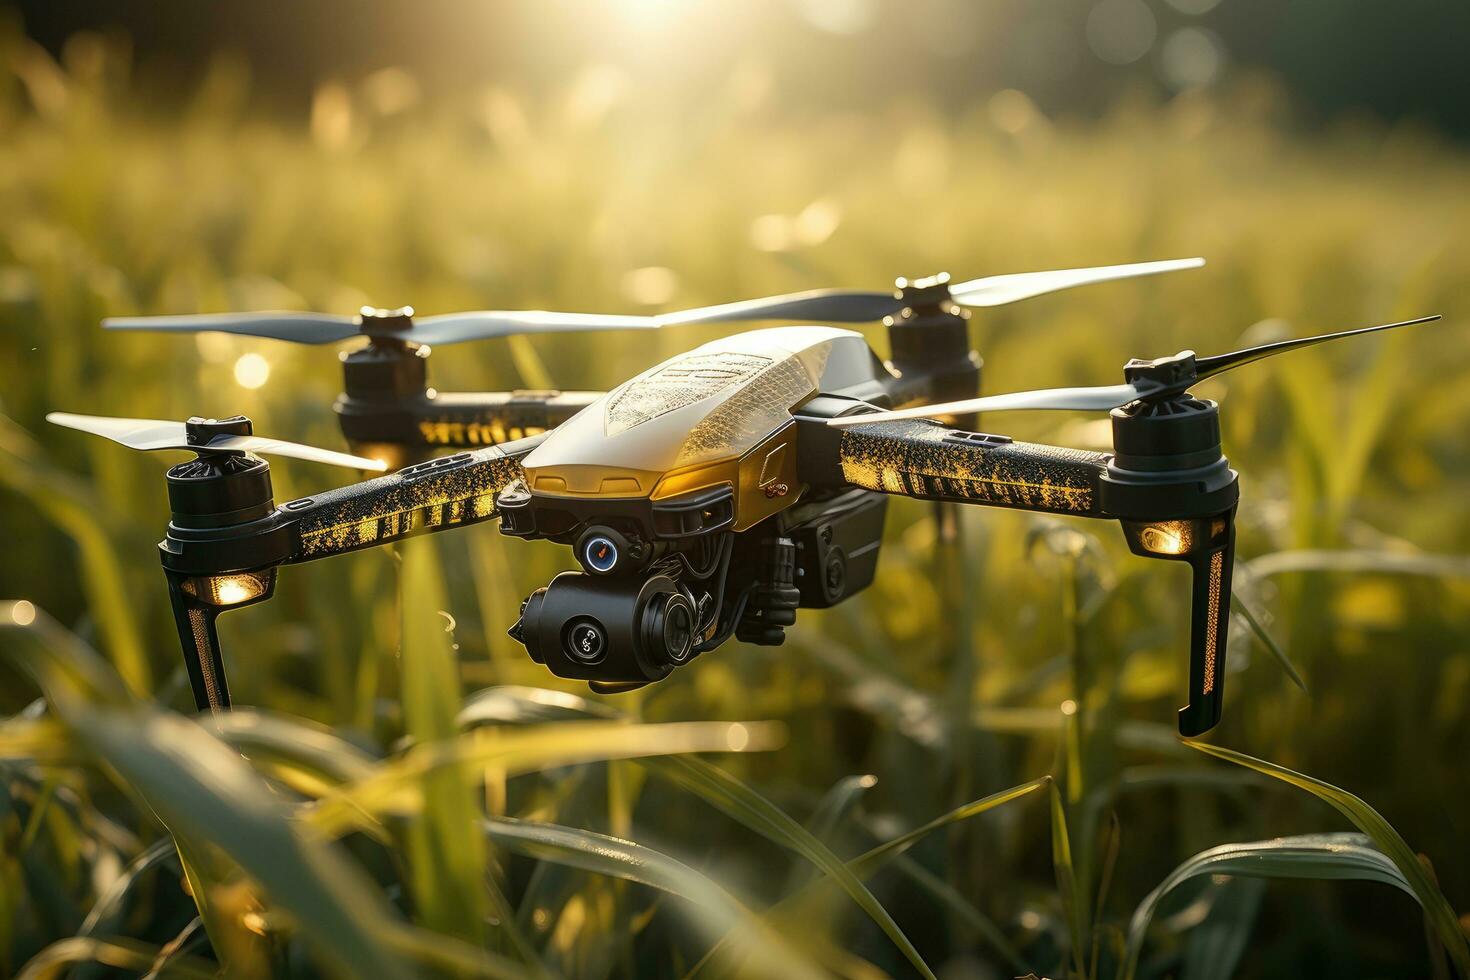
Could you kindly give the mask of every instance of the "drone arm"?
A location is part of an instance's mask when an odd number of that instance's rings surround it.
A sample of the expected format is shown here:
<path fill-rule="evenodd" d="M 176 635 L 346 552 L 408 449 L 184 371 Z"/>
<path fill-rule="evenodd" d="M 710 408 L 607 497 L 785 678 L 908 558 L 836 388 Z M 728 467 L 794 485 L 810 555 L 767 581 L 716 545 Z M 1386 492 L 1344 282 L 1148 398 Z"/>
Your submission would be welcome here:
<path fill-rule="evenodd" d="M 404 458 L 422 458 L 425 449 L 456 446 L 471 449 L 516 441 L 554 429 L 601 396 L 600 392 L 538 390 L 526 391 L 469 393 L 421 393 L 408 397 L 376 398 L 344 394 L 334 406 L 344 435 L 355 449 L 369 455 Z"/>
<path fill-rule="evenodd" d="M 494 496 L 522 474 L 520 460 L 545 438 L 538 436 L 441 458 L 404 468 L 396 473 L 283 504 L 279 512 L 288 517 L 295 532 L 288 562 L 304 562 L 396 541 L 418 533 L 429 533 L 481 522 L 495 516 Z"/>
<path fill-rule="evenodd" d="M 274 590 L 276 566 L 323 558 L 408 537 L 483 521 L 494 516 L 494 494 L 522 475 L 520 460 L 545 438 L 533 438 L 434 460 L 385 476 L 288 502 L 267 515 L 244 524 L 195 529 L 172 525 L 161 546 L 176 626 L 198 710 L 227 711 L 231 702 L 215 621 L 222 612 L 269 599 Z"/>
<path fill-rule="evenodd" d="M 922 499 L 945 500 L 1080 516 L 1103 517 L 1098 489 L 1109 459 L 1104 454 L 1014 441 L 1008 437 L 950 429 L 925 421 L 900 420 L 826 431 L 839 433 L 835 464 L 842 483 L 866 489 Z"/>
<path fill-rule="evenodd" d="M 1007 437 L 962 431 L 922 420 L 893 420 L 833 429 L 813 420 L 805 429 L 821 462 L 803 477 L 816 484 L 842 483 L 896 495 L 1119 520 L 1131 551 L 1143 557 L 1188 562 L 1192 572 L 1189 704 L 1179 712 L 1179 730 L 1186 738 L 1202 735 L 1220 720 L 1223 703 L 1224 666 L 1230 606 L 1238 479 L 1216 447 L 1212 458 L 1189 458 L 1184 469 L 1170 469 L 1166 457 L 1127 457 L 1011 441 Z M 1136 462 L 1140 469 L 1120 468 L 1120 464 Z"/>

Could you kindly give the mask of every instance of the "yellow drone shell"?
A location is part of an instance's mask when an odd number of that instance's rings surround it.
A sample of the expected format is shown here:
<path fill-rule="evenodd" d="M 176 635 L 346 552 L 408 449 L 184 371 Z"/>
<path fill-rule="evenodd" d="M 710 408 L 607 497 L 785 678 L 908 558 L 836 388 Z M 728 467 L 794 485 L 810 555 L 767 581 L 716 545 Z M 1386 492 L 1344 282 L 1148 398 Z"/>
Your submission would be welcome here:
<path fill-rule="evenodd" d="M 538 496 L 660 499 L 729 484 L 735 492 L 735 530 L 743 530 L 794 502 L 798 496 L 796 436 L 791 410 L 818 393 L 867 382 L 882 371 L 860 333 L 828 327 L 804 326 L 759 330 L 722 338 L 665 361 L 611 391 L 556 429 L 524 461 L 527 487 Z"/>

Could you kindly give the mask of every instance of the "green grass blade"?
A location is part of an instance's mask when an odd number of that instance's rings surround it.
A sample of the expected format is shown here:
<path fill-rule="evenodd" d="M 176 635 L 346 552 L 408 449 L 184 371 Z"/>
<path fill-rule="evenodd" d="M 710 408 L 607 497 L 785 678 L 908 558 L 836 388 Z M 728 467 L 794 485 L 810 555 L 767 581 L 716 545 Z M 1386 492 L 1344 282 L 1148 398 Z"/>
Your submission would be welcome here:
<path fill-rule="evenodd" d="M 952 885 L 907 855 L 899 855 L 894 861 L 894 867 L 932 895 L 948 910 L 954 913 L 960 922 L 984 938 L 1004 959 L 1017 976 L 1023 976 L 1031 972 L 1020 953 L 991 918 L 984 914 Z"/>
<path fill-rule="evenodd" d="M 760 975 L 815 977 L 822 975 L 798 950 L 710 878 L 666 854 L 635 843 L 576 828 L 504 818 L 488 818 L 482 825 L 493 841 L 512 852 L 646 885 L 685 899 L 692 919 L 712 944 L 726 937 L 751 955 Z"/>
<path fill-rule="evenodd" d="M 1051 840 L 1054 872 L 1068 927 L 1073 965 L 1079 977 L 1086 977 L 1086 958 L 1088 946 L 1086 939 L 1086 908 L 1087 896 L 1083 894 L 1078 884 L 1065 808 L 1059 789 L 1054 782 L 1050 786 Z"/>
<path fill-rule="evenodd" d="M 61 713 L 79 709 L 84 704 L 121 706 L 130 704 L 134 700 L 126 684 L 113 667 L 73 633 L 57 623 L 43 611 L 23 600 L 0 600 L 0 631 L 18 637 L 30 653 L 24 656 L 16 646 L 0 647 L 0 651 L 12 657 L 17 667 L 32 677 L 44 693 L 49 703 Z"/>
<path fill-rule="evenodd" d="M 5 759 L 59 766 L 73 764 L 79 760 L 79 753 L 69 733 L 62 724 L 50 718 L 23 718 L 13 717 L 0 722 L 0 761 Z"/>
<path fill-rule="evenodd" d="M 78 965 L 92 963 L 141 974 L 151 969 L 161 951 L 156 947 L 123 938 L 100 939 L 87 937 L 72 937 L 52 944 L 35 955 L 16 976 L 16 980 L 51 980 L 62 977 Z M 169 963 L 168 976 L 193 980 L 212 980 L 218 975 L 214 964 L 201 960 L 176 957 Z"/>
<path fill-rule="evenodd" d="M 1369 804 L 1345 790 L 1290 769 L 1225 748 L 1197 741 L 1187 741 L 1188 745 L 1202 752 L 1278 779 L 1311 793 L 1333 807 L 1369 837 L 1377 848 L 1391 860 L 1423 908 L 1430 923 L 1462 977 L 1470 977 L 1470 948 L 1455 913 L 1431 876 L 1399 833 Z"/>
<path fill-rule="evenodd" d="M 145 874 L 177 856 L 177 851 L 171 839 L 164 838 L 155 842 L 135 857 L 91 909 L 78 932 L 78 936 L 89 937 L 116 932 L 120 920 L 125 911 L 124 905 L 131 891 Z"/>
<path fill-rule="evenodd" d="M 923 838 L 936 831 L 979 815 L 1007 803 L 1021 798 L 1053 784 L 1050 776 L 1043 776 L 962 805 L 923 825 L 872 849 L 850 862 L 852 871 L 861 878 L 866 878 L 877 872 L 886 862 L 906 851 Z"/>
<path fill-rule="evenodd" d="M 1414 888 L 1389 856 L 1372 846 L 1368 836 L 1351 833 L 1331 833 L 1228 844 L 1200 852 L 1178 866 L 1145 898 L 1135 911 L 1129 926 L 1127 955 L 1122 975 L 1123 980 L 1133 980 L 1148 928 L 1163 898 L 1182 883 L 1196 877 L 1220 875 L 1247 877 L 1337 880 L 1367 880 L 1391 885 L 1418 899 Z"/>
<path fill-rule="evenodd" d="M 456 719 L 457 727 L 464 729 L 487 725 L 521 725 L 582 719 L 612 719 L 620 717 L 619 712 L 609 706 L 565 692 L 547 689 L 510 685 L 504 685 L 481 690 L 466 700 Z"/>
<path fill-rule="evenodd" d="M 857 805 L 863 796 L 876 782 L 875 776 L 867 775 L 848 775 L 839 780 L 823 796 L 806 825 L 808 829 L 815 838 L 830 847 L 832 838 L 840 824 Z M 808 864 L 802 864 L 792 868 L 782 894 L 792 894 L 810 879 L 815 870 Z"/>
<path fill-rule="evenodd" d="M 80 553 L 80 574 L 89 605 L 94 610 L 112 662 L 134 696 L 146 696 L 153 688 L 151 668 L 124 573 L 124 569 L 109 532 L 99 517 L 108 510 L 94 492 L 71 475 L 48 464 L 39 446 L 14 422 L 0 414 L 0 483 L 27 498 L 41 513 L 75 543 Z"/>
<path fill-rule="evenodd" d="M 651 760 L 645 764 L 701 797 L 734 819 L 778 844 L 802 856 L 831 877 L 888 936 L 920 973 L 930 980 L 934 980 L 934 975 L 917 950 L 889 914 L 853 872 L 841 860 L 797 822 L 754 790 L 722 770 L 701 759 L 686 757 Z"/>
<path fill-rule="evenodd" d="M 1252 633 L 1271 654 L 1294 684 L 1304 693 L 1310 693 L 1305 682 L 1290 659 L 1265 629 L 1237 591 L 1232 594 L 1232 606 L 1244 619 Z"/>
<path fill-rule="evenodd" d="M 759 751 L 779 746 L 785 735 L 780 725 L 756 723 L 697 722 L 641 724 L 580 721 L 505 731 L 487 728 L 470 731 L 444 743 L 414 746 L 402 755 L 378 765 L 367 779 L 344 785 L 322 797 L 310 815 L 314 825 L 326 833 L 340 833 L 356 825 L 362 814 L 410 813 L 423 805 L 422 775 L 439 769 L 457 767 L 470 774 L 479 774 L 490 764 L 510 775 L 579 763 L 705 751 Z"/>
<path fill-rule="evenodd" d="M 213 719 L 211 723 L 218 735 L 248 758 L 259 769 L 269 769 L 301 792 L 317 796 L 340 784 L 366 779 L 372 775 L 378 760 L 357 746 L 334 734 L 330 729 L 308 720 L 266 713 L 247 708 L 236 708 Z"/>
<path fill-rule="evenodd" d="M 1235 877 L 1211 884 L 1214 895 L 1205 920 L 1190 929 L 1184 947 L 1180 975 L 1191 980 L 1231 980 L 1238 975 L 1239 965 L 1250 945 L 1253 929 L 1266 888 L 1266 881 L 1262 879 Z"/>
<path fill-rule="evenodd" d="M 987 796 L 954 809 L 916 829 L 875 847 L 847 863 L 847 867 L 858 879 L 865 880 L 890 863 L 902 857 L 906 851 L 928 834 L 974 817 L 1047 786 L 1052 778 L 1045 776 Z M 804 906 L 813 900 L 824 886 L 834 884 L 830 878 L 823 877 L 809 883 L 800 891 L 782 900 L 765 913 L 766 919 L 773 922 L 801 921 L 805 919 Z M 982 931 L 1013 961 L 1019 962 L 1019 958 L 1000 935 L 982 927 Z M 690 975 L 697 975 L 711 965 L 721 949 L 717 947 L 709 952 Z M 972 908 L 965 916 L 972 919 L 980 914 Z"/>
<path fill-rule="evenodd" d="M 409 820 L 406 831 L 410 886 L 417 918 L 431 930 L 482 944 L 493 909 L 505 913 L 504 899 L 490 893 L 494 886 L 485 872 L 489 858 L 483 837 L 475 829 L 479 811 L 473 776 L 458 767 L 443 767 L 421 773 L 423 805 Z M 416 537 L 402 543 L 401 585 L 402 653 L 400 660 L 402 696 L 407 735 L 420 745 L 430 746 L 452 739 L 457 733 L 454 720 L 460 708 L 458 665 L 441 611 L 448 606 L 434 541 Z M 495 918 L 506 923 L 511 917 L 502 913 Z"/>
<path fill-rule="evenodd" d="M 354 975 L 407 977 L 411 974 L 376 938 L 393 916 L 371 881 L 339 850 L 298 830 L 265 782 L 236 754 L 193 722 L 174 715 L 113 710 L 94 710 L 70 720 L 96 752 L 177 836 L 220 849 L 264 888 L 271 901 L 292 915 L 324 962 Z"/>

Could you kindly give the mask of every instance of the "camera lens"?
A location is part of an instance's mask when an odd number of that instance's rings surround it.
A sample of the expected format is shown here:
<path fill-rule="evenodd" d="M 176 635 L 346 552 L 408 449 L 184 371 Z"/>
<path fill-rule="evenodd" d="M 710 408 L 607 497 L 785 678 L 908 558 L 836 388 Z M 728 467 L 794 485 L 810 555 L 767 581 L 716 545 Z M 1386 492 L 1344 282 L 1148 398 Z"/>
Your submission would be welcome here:
<path fill-rule="evenodd" d="M 671 602 L 665 612 L 663 631 L 665 646 L 673 660 L 681 661 L 687 658 L 692 643 L 693 623 L 691 611 L 687 602 Z"/>
<path fill-rule="evenodd" d="M 601 661 L 607 650 L 607 636 L 601 625 L 591 618 L 583 618 L 570 623 L 564 635 L 564 646 L 568 654 L 580 662 L 591 664 Z"/>
<path fill-rule="evenodd" d="M 667 663 L 681 664 L 687 661 L 692 653 L 695 625 L 695 610 L 688 597 L 679 592 L 665 593 L 650 603 L 645 613 L 645 635 L 651 654 Z"/>
<path fill-rule="evenodd" d="M 603 573 L 609 572 L 616 566 L 620 554 L 617 545 L 608 537 L 601 535 L 597 535 L 588 539 L 583 546 L 583 554 L 584 562 L 590 570 Z"/>
<path fill-rule="evenodd" d="M 636 564 L 641 552 L 637 544 L 615 529 L 604 526 L 594 526 L 586 530 L 575 544 L 574 553 L 586 572 L 600 576 L 622 574 L 628 570 L 628 566 Z"/>

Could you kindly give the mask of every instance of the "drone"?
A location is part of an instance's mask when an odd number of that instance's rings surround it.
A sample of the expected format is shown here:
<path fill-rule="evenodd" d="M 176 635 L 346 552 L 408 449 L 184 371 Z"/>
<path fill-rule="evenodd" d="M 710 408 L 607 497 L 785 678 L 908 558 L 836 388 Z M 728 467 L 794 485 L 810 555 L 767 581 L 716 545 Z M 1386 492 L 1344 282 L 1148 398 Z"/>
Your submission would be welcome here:
<path fill-rule="evenodd" d="M 280 455 L 381 472 L 385 461 L 258 437 L 249 419 L 129 420 L 52 413 L 47 419 L 143 450 L 188 450 L 195 456 L 165 474 L 172 516 L 159 552 L 198 710 L 226 711 L 231 703 L 216 626 L 218 614 L 271 598 L 278 568 L 496 519 L 503 534 L 570 545 L 581 570 L 561 573 L 526 597 L 511 633 L 549 671 L 611 694 L 658 681 L 729 639 L 779 646 L 801 608 L 832 607 L 874 581 L 889 496 L 1119 521 L 1129 549 L 1141 557 L 1188 562 L 1193 573 L 1188 702 L 1177 717 L 1181 735 L 1201 736 L 1221 719 L 1239 478 L 1222 453 L 1218 404 L 1190 394 L 1194 384 L 1256 360 L 1328 341 L 1437 320 L 1437 316 L 1288 340 L 1203 358 L 1190 351 L 1125 364 L 1122 384 L 977 396 L 979 364 L 963 331 L 965 305 L 990 305 L 1070 285 L 1198 264 L 1163 263 L 999 277 L 952 288 L 943 276 L 899 288 L 892 296 L 828 290 L 655 317 L 654 326 L 768 318 L 887 319 L 895 357 L 884 363 L 857 331 L 828 326 L 778 326 L 728 335 L 678 355 L 595 397 L 564 421 L 531 435 L 413 463 L 393 472 L 276 505 L 265 455 Z M 1028 443 L 974 428 L 978 414 L 1026 409 L 1109 411 L 1114 439 L 1111 453 Z M 476 314 L 415 320 L 412 344 L 522 330 L 600 328 L 587 314 Z M 343 339 L 350 323 L 307 313 L 143 320 L 150 329 L 206 330 Z M 378 317 L 364 316 L 351 328 L 381 348 Z"/>

